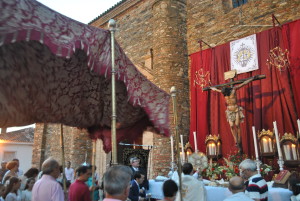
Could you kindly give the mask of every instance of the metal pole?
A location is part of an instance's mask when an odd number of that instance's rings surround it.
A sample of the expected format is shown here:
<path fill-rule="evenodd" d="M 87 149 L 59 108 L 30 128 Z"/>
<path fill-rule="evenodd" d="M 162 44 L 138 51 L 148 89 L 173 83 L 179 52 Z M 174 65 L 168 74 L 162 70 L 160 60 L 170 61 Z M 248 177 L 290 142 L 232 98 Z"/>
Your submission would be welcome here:
<path fill-rule="evenodd" d="M 114 46 L 115 48 L 114 38 L 114 34 L 116 30 L 116 24 L 115 20 L 111 19 L 110 19 L 108 23 L 108 25 L 111 35 L 111 59 L 112 65 L 111 70 L 111 74 L 112 94 L 112 117 L 111 128 L 112 152 L 112 163 L 110 164 L 114 165 L 118 164 L 117 161 L 117 151 L 116 132 L 116 101 L 115 82 L 115 73 L 116 75 L 115 66 L 115 51 Z"/>
<path fill-rule="evenodd" d="M 65 170 L 65 164 L 64 149 L 64 144 L 63 129 L 63 124 L 61 124 L 61 130 L 60 141 L 61 145 L 62 157 L 62 161 L 63 177 L 62 179 L 64 192 L 65 193 L 67 192 L 66 185 Z"/>
<path fill-rule="evenodd" d="M 180 201 L 184 200 L 182 198 L 182 180 L 181 176 L 182 172 L 182 166 L 180 158 L 179 141 L 178 127 L 177 116 L 177 109 L 176 94 L 176 90 L 175 86 L 172 86 L 170 90 L 173 104 L 173 114 L 174 118 L 175 132 L 176 148 L 177 152 L 177 164 L 178 168 L 179 182 L 180 200 Z"/>
<path fill-rule="evenodd" d="M 92 190 L 93 188 L 92 192 L 92 196 L 91 194 L 92 198 L 92 201 L 94 201 L 94 195 L 95 187 L 94 189 L 95 184 L 94 186 L 95 182 L 95 165 L 96 149 L 96 140 L 93 140 L 92 143 L 93 147 L 92 152 Z"/>

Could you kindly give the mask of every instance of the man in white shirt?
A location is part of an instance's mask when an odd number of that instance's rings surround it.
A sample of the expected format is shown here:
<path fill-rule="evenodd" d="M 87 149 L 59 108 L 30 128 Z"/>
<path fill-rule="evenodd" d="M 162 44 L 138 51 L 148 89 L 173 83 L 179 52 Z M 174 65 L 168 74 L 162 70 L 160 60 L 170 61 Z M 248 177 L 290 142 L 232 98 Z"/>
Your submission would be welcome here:
<path fill-rule="evenodd" d="M 244 184 L 244 179 L 238 176 L 234 176 L 236 177 L 232 177 L 229 182 L 229 186 L 228 189 L 234 194 L 224 200 L 225 201 L 254 201 L 247 196 L 246 196 L 244 192 L 246 187 Z"/>
<path fill-rule="evenodd" d="M 65 167 L 65 173 L 66 179 L 69 183 L 70 181 L 70 184 L 74 182 L 74 170 L 75 169 L 71 168 L 71 162 L 69 161 L 67 161 L 67 167 Z"/>
<path fill-rule="evenodd" d="M 197 179 L 193 176 L 193 167 L 191 163 L 185 163 L 182 167 L 182 173 L 183 171 L 182 180 L 182 195 L 183 201 L 206 201 L 207 199 L 207 193 L 205 188 L 203 182 Z M 179 201 L 180 199 L 180 195 L 177 195 L 176 201 Z"/>

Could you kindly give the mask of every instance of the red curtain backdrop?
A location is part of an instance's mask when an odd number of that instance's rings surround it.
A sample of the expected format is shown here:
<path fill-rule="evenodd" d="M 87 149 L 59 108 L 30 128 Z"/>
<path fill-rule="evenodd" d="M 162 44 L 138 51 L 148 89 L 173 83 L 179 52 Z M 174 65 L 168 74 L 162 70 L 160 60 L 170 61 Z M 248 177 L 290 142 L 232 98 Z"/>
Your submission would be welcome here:
<path fill-rule="evenodd" d="M 248 73 L 239 74 L 234 80 L 237 80 L 263 74 L 266 75 L 266 79 L 256 80 L 241 88 L 237 91 L 238 105 L 242 106 L 245 117 L 244 121 L 241 125 L 241 133 L 243 149 L 246 154 L 254 157 L 254 147 L 252 130 L 252 126 L 255 126 L 256 130 L 268 129 L 273 130 L 273 121 L 277 121 L 278 129 L 281 137 L 286 132 L 296 134 L 298 129 L 296 121 L 300 113 L 300 87 L 297 83 L 297 79 L 300 75 L 300 19 L 299 20 L 286 24 L 281 27 L 276 27 L 257 34 L 258 57 L 259 61 L 259 69 Z M 195 83 L 195 72 L 201 72 L 202 68 L 205 75 L 209 71 L 209 77 L 212 86 L 228 82 L 224 80 L 224 72 L 230 71 L 230 44 L 228 43 L 222 45 L 195 53 L 190 56 L 191 62 L 191 113 L 190 142 L 193 147 L 194 145 L 193 131 L 197 131 L 197 143 L 199 151 L 205 152 L 205 139 L 208 134 L 219 134 L 222 142 L 222 152 L 224 156 L 236 150 L 235 143 L 228 123 L 225 114 L 226 107 L 224 98 L 222 94 L 212 91 L 202 91 L 202 87 Z M 267 65 L 267 61 L 269 57 L 270 50 L 278 46 L 283 50 L 288 49 L 290 63 L 289 67 L 280 72 L 276 67 Z"/>

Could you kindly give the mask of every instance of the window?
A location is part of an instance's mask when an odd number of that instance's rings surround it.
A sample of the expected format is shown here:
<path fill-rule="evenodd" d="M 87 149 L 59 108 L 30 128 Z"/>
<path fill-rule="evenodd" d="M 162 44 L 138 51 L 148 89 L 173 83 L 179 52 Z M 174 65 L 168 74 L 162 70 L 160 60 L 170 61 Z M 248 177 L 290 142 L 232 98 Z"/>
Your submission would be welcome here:
<path fill-rule="evenodd" d="M 3 156 L 3 161 L 8 161 L 6 162 L 10 161 L 15 158 L 16 154 L 16 152 L 8 151 L 4 151 Z"/>
<path fill-rule="evenodd" d="M 232 0 L 233 9 L 234 8 L 239 7 L 240 6 L 246 3 L 247 3 L 248 0 Z"/>

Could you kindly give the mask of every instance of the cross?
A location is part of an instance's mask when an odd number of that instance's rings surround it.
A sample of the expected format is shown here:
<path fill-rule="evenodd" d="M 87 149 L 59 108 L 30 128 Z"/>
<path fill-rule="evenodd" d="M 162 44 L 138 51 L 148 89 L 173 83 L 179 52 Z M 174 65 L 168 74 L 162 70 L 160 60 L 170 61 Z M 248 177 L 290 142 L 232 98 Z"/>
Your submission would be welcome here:
<path fill-rule="evenodd" d="M 204 88 L 203 91 L 211 90 L 222 93 L 224 96 L 227 107 L 226 112 L 225 110 L 227 121 L 229 122 L 231 131 L 237 147 L 238 148 L 240 153 L 242 153 L 243 152 L 242 147 L 240 129 L 240 122 L 242 122 L 244 118 L 244 115 L 242 111 L 244 109 L 238 105 L 236 90 L 237 90 L 243 86 L 255 80 L 259 80 L 267 77 L 264 75 L 258 75 L 251 77 L 235 81 L 234 82 L 232 78 L 234 78 L 236 74 L 236 71 L 230 71 L 225 73 L 225 79 L 229 78 L 233 81 L 226 83 L 222 84 Z"/>
<path fill-rule="evenodd" d="M 232 80 L 229 82 L 217 85 L 211 86 L 212 87 L 218 88 L 227 87 L 225 86 L 240 84 L 249 79 L 250 78 L 244 78 L 246 79 L 242 79 L 234 81 Z M 258 80 L 265 79 L 266 77 L 266 75 L 256 75 L 258 76 L 253 76 L 254 80 L 253 78 L 253 81 Z M 203 91 L 207 91 L 210 90 L 210 87 L 207 87 L 203 88 Z"/>

